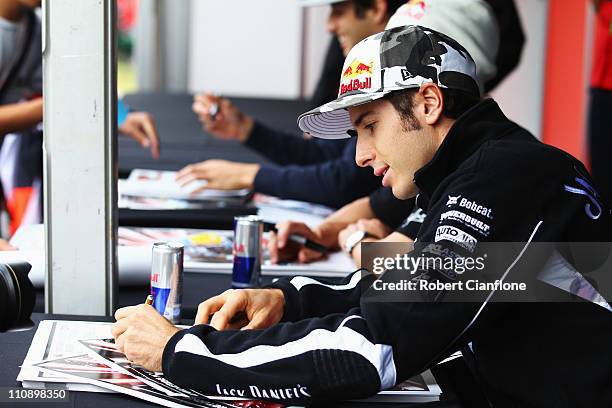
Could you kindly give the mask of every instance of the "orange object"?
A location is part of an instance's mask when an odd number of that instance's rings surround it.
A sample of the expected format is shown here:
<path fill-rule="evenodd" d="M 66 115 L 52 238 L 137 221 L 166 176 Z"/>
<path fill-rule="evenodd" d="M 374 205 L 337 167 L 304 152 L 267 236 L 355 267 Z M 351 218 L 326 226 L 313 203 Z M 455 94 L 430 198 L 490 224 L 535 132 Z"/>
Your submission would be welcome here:
<path fill-rule="evenodd" d="M 15 187 L 12 192 L 9 200 L 7 200 L 7 207 L 10 217 L 10 234 L 13 235 L 20 226 L 27 209 L 33 193 L 33 187 L 29 186 L 30 187 Z"/>
<path fill-rule="evenodd" d="M 587 33 L 587 13 L 590 2 L 584 1 L 548 1 L 548 24 L 545 73 L 543 119 L 543 141 L 559 148 L 571 154 L 587 165 L 586 140 L 586 126 L 587 74 L 585 70 L 585 45 Z"/>

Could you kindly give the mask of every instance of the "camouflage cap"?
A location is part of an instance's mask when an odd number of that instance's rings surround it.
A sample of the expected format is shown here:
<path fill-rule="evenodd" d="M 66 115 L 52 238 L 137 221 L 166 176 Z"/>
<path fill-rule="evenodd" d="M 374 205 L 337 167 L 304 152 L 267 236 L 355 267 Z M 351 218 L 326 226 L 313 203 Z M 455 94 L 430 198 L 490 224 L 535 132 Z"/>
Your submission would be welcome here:
<path fill-rule="evenodd" d="M 454 40 L 447 36 L 431 29 L 420 26 L 403 26 L 390 29 L 366 38 L 353 47 L 347 56 L 341 73 L 339 93 L 337 99 L 303 114 L 298 119 L 298 124 L 302 131 L 316 137 L 328 139 L 349 138 L 347 131 L 353 128 L 346 108 L 370 102 L 383 97 L 393 91 L 419 87 L 425 83 L 433 83 L 443 88 L 456 89 L 480 97 L 480 91 L 477 80 L 475 64 L 468 52 Z"/>

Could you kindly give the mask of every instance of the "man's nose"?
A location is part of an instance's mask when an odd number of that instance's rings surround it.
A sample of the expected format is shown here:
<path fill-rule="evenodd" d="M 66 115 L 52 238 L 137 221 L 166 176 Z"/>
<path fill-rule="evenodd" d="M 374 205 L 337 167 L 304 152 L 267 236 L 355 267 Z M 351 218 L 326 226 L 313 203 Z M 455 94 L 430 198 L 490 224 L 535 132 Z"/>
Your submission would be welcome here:
<path fill-rule="evenodd" d="M 357 165 L 361 167 L 365 167 L 371 164 L 374 160 L 376 156 L 374 150 L 366 142 L 362 141 L 358 138 L 356 147 L 355 160 Z"/>
<path fill-rule="evenodd" d="M 332 34 L 336 34 L 337 28 L 337 24 L 336 19 L 330 12 L 330 14 L 328 17 L 326 27 L 327 31 Z"/>

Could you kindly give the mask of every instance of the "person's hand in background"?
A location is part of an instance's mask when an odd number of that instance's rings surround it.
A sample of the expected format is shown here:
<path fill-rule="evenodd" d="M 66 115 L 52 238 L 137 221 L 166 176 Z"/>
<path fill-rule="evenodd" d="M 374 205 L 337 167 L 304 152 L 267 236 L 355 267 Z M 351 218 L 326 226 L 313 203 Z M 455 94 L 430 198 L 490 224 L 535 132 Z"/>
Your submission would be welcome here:
<path fill-rule="evenodd" d="M 152 116 L 146 112 L 130 112 L 127 115 L 125 120 L 118 129 L 121 134 L 128 136 L 135 140 L 144 148 L 150 148 L 151 152 L 153 158 L 158 159 L 160 153 L 159 138 L 155 122 Z"/>
<path fill-rule="evenodd" d="M 237 108 L 227 99 L 216 96 L 210 93 L 202 93 L 194 96 L 194 100 L 192 108 L 197 115 L 205 131 L 213 136 L 223 140 L 235 140 L 243 143 L 248 139 L 254 124 L 254 120 L 249 116 L 243 113 Z"/>
<path fill-rule="evenodd" d="M 209 160 L 189 165 L 180 170 L 177 174 L 176 180 L 182 187 L 196 180 L 203 180 L 208 181 L 206 185 L 193 191 L 192 194 L 198 193 L 206 189 L 218 189 L 227 190 L 234 189 L 253 188 L 255 177 L 260 167 L 258 164 L 237 163 L 223 160 Z"/>
<path fill-rule="evenodd" d="M 6 240 L 0 239 L 0 251 L 4 251 L 17 250 L 17 248 L 13 246 L 7 241 Z"/>
<path fill-rule="evenodd" d="M 296 260 L 302 263 L 310 263 L 322 259 L 326 254 L 307 248 L 302 245 L 291 240 L 289 235 L 297 235 L 311 240 L 332 250 L 337 248 L 337 232 L 332 229 L 321 228 L 323 225 L 317 228 L 312 229 L 304 223 L 289 221 L 285 221 L 276 225 L 277 232 L 271 232 L 268 238 L 268 249 L 270 257 L 270 261 L 275 264 L 281 262 L 295 261 Z"/>

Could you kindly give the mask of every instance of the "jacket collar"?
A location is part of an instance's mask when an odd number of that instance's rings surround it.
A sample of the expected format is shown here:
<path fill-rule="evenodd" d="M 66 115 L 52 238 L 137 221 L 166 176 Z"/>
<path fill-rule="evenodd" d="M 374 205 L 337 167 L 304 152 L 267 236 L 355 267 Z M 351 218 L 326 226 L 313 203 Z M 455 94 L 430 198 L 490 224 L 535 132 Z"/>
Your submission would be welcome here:
<path fill-rule="evenodd" d="M 453 172 L 486 141 L 500 136 L 511 128 L 518 126 L 507 119 L 496 102 L 492 99 L 486 99 L 470 109 L 460 116 L 453 125 L 431 161 L 424 166 L 415 173 L 414 181 L 419 189 L 420 194 L 424 195 L 429 199 L 443 179 Z"/>

